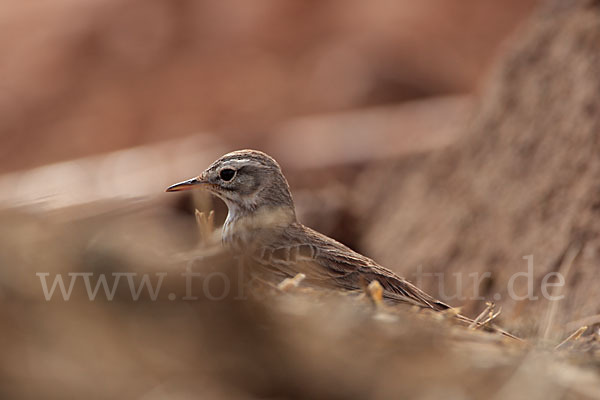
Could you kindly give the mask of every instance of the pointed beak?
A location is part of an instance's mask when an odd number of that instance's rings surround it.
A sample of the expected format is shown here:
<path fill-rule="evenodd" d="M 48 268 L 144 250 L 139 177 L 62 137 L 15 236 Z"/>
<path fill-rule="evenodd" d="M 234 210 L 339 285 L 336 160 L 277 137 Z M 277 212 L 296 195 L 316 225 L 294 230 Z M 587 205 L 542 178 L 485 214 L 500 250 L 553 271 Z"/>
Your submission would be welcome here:
<path fill-rule="evenodd" d="M 199 177 L 196 177 L 191 179 L 177 183 L 168 187 L 165 192 L 172 192 L 188 190 L 196 188 L 199 185 L 208 183 L 207 181 L 203 180 Z"/>

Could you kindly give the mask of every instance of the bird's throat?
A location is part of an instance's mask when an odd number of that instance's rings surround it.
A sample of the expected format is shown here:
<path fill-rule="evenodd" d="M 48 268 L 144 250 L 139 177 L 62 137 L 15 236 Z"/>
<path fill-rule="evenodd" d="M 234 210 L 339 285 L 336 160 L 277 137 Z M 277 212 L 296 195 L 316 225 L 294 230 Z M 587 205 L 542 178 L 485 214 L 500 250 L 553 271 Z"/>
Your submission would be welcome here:
<path fill-rule="evenodd" d="M 244 212 L 230 206 L 228 215 L 223 227 L 222 238 L 224 244 L 237 250 L 241 250 L 246 247 L 259 240 L 264 240 L 271 233 L 279 232 L 297 220 L 293 208 L 285 207 L 262 207 L 252 212 Z"/>

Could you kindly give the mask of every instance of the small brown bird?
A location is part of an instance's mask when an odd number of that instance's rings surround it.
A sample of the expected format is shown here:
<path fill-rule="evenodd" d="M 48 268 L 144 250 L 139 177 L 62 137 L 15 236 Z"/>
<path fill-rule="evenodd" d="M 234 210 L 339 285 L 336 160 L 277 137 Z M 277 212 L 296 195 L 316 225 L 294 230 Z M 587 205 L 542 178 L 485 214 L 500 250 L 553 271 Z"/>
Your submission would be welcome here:
<path fill-rule="evenodd" d="M 225 155 L 218 159 L 199 176 L 170 186 L 166 191 L 171 192 L 199 188 L 204 188 L 225 201 L 229 211 L 222 232 L 222 242 L 234 253 L 245 257 L 255 269 L 280 279 L 293 277 L 300 273 L 306 275 L 305 282 L 318 286 L 350 290 L 362 290 L 372 281 L 377 280 L 383 288 L 383 298 L 389 301 L 406 303 L 435 310 L 444 310 L 450 308 L 391 271 L 340 243 L 299 223 L 288 183 L 276 161 L 265 153 L 253 150 L 240 150 Z"/>

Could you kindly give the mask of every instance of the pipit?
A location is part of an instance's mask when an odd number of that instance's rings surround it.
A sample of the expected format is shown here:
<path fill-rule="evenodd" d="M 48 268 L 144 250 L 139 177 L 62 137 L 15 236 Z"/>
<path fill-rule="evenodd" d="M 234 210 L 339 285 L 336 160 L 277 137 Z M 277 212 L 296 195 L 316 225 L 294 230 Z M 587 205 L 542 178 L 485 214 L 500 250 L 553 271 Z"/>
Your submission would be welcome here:
<path fill-rule="evenodd" d="M 252 150 L 242 150 L 226 154 L 217 160 L 197 177 L 170 186 L 165 191 L 170 192 L 199 188 L 203 188 L 222 199 L 228 207 L 228 215 L 222 229 L 222 242 L 228 249 L 248 262 L 253 271 L 260 271 L 262 275 L 268 274 L 275 278 L 285 279 L 301 274 L 306 275 L 305 282 L 316 286 L 356 291 L 364 289 L 370 282 L 377 280 L 383 288 L 383 299 L 393 302 L 400 302 L 440 311 L 451 307 L 429 295 L 392 271 L 381 266 L 371 259 L 356 252 L 335 240 L 311 229 L 298 222 L 290 189 L 279 165 L 273 158 L 263 152 Z"/>

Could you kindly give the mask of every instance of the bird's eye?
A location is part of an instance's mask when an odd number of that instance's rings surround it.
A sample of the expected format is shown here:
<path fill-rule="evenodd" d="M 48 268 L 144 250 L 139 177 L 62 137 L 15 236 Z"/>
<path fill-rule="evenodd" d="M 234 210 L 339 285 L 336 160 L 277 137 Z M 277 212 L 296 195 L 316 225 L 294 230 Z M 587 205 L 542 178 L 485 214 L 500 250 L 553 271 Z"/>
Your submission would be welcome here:
<path fill-rule="evenodd" d="M 232 169 L 227 168 L 222 170 L 221 170 L 219 174 L 220 178 L 224 181 L 231 181 L 235 175 L 236 171 Z"/>

